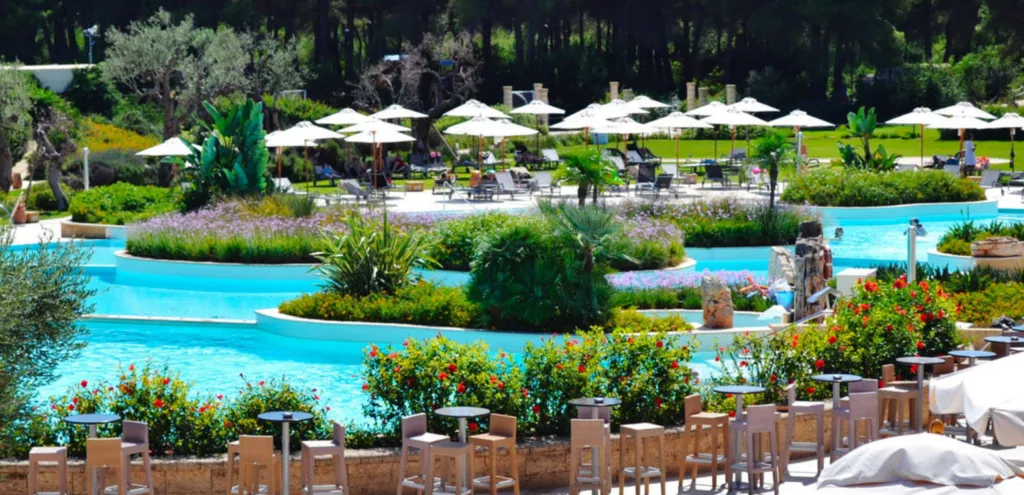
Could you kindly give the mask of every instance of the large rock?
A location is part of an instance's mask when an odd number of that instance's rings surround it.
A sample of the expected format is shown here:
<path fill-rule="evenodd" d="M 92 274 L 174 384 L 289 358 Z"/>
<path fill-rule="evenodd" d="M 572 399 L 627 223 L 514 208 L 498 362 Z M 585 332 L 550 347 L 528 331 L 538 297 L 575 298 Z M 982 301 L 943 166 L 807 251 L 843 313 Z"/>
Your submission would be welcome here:
<path fill-rule="evenodd" d="M 717 276 L 703 276 L 701 284 L 704 327 L 715 329 L 729 329 L 734 327 L 734 311 L 730 289 Z"/>
<path fill-rule="evenodd" d="M 792 253 L 784 247 L 774 246 L 771 249 L 769 263 L 769 278 L 771 281 L 782 279 L 794 287 L 796 278 L 795 273 L 795 267 Z"/>
<path fill-rule="evenodd" d="M 794 319 L 798 320 L 816 313 L 824 309 L 825 297 L 814 303 L 807 302 L 807 298 L 826 287 L 828 281 L 832 276 L 832 265 L 830 249 L 822 236 L 822 227 L 819 221 L 802 222 L 795 248 L 795 256 L 794 260 L 796 279 L 794 286 Z"/>
<path fill-rule="evenodd" d="M 971 246 L 973 256 L 985 258 L 990 257 L 1009 257 L 1024 256 L 1024 244 L 1012 237 L 993 237 L 973 242 Z"/>

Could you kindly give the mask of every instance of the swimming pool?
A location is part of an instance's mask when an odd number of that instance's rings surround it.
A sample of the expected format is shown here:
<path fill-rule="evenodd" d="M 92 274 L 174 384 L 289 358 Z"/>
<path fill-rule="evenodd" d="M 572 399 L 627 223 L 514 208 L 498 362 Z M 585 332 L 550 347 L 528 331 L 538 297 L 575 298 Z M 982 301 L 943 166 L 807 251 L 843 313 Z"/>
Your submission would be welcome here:
<path fill-rule="evenodd" d="M 362 408 L 361 372 L 362 352 L 368 343 L 320 341 L 290 338 L 260 331 L 250 324 L 228 324 L 108 322 L 86 321 L 86 327 L 90 330 L 89 343 L 78 358 L 63 363 L 56 369 L 61 378 L 39 391 L 37 398 L 44 399 L 74 387 L 83 379 L 95 384 L 98 380 L 115 381 L 123 369 L 132 364 L 140 366 L 149 362 L 157 367 L 167 364 L 185 380 L 193 383 L 195 391 L 204 394 L 233 394 L 247 382 L 285 378 L 296 386 L 317 389 L 323 406 L 330 406 L 329 416 L 335 419 L 358 422 L 364 419 Z M 691 367 L 707 377 L 717 369 L 713 352 L 695 353 Z"/>

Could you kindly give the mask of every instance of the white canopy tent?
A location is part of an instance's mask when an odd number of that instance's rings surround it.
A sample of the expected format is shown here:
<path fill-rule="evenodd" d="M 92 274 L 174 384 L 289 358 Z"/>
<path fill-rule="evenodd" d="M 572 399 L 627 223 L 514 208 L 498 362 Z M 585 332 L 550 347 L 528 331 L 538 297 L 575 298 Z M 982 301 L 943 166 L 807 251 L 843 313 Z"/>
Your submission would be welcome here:
<path fill-rule="evenodd" d="M 1006 380 L 1011 377 L 1024 376 L 1024 354 L 1016 354 L 983 363 L 931 381 L 930 410 L 936 414 L 963 414 L 969 426 L 976 431 L 984 432 L 990 418 L 996 436 L 1001 445 L 1016 446 L 1024 445 L 1024 388 L 1008 385 Z"/>
<path fill-rule="evenodd" d="M 1015 131 L 1019 128 L 1024 128 L 1024 118 L 1018 114 L 1013 112 L 1009 112 L 1004 114 L 999 118 L 986 124 L 986 129 L 1009 129 L 1011 140 L 1010 162 L 1011 172 L 1015 172 L 1015 156 L 1014 143 Z"/>
<path fill-rule="evenodd" d="M 886 124 L 893 125 L 920 125 L 921 155 L 921 167 L 924 167 L 925 143 L 925 138 L 924 133 L 925 127 L 945 121 L 946 117 L 932 111 L 926 107 L 917 107 L 911 112 L 886 121 Z"/>
<path fill-rule="evenodd" d="M 668 129 L 707 128 L 712 128 L 711 125 L 691 117 L 686 116 L 681 112 L 677 111 L 659 119 L 647 123 L 648 126 L 657 128 Z M 676 164 L 679 164 L 679 134 L 675 135 Z"/>

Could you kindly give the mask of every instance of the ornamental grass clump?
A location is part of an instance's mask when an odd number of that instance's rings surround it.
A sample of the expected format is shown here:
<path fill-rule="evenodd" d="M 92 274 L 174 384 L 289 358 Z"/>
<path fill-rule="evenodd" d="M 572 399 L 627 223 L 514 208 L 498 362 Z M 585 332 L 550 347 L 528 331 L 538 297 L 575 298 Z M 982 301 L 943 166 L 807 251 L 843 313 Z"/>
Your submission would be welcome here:
<path fill-rule="evenodd" d="M 965 178 L 955 177 L 940 170 L 923 170 L 913 173 L 891 172 L 879 172 L 831 167 L 797 176 L 782 194 L 781 199 L 787 203 L 831 207 L 862 207 L 925 203 L 981 201 L 987 199 L 980 185 Z"/>

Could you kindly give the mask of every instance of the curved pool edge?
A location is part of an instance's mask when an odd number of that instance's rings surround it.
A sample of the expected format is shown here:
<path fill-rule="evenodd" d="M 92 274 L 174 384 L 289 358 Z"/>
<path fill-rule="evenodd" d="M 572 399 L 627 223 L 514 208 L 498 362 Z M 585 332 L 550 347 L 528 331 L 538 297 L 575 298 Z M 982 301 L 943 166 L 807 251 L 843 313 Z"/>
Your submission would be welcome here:
<path fill-rule="evenodd" d="M 834 222 L 848 220 L 892 221 L 914 217 L 948 216 L 951 210 L 959 209 L 962 214 L 969 216 L 979 215 L 988 216 L 997 216 L 999 212 L 999 198 L 996 199 L 968 202 L 918 203 L 884 206 L 852 207 L 836 207 L 804 206 L 808 211 L 821 217 L 824 222 Z"/>
<path fill-rule="evenodd" d="M 133 273 L 152 275 L 188 277 L 235 279 L 267 279 L 278 280 L 301 279 L 312 279 L 316 278 L 311 270 L 317 265 L 304 263 L 270 264 L 256 264 L 158 259 L 134 256 L 122 249 L 114 253 L 115 261 L 115 268 L 119 275 Z"/>

